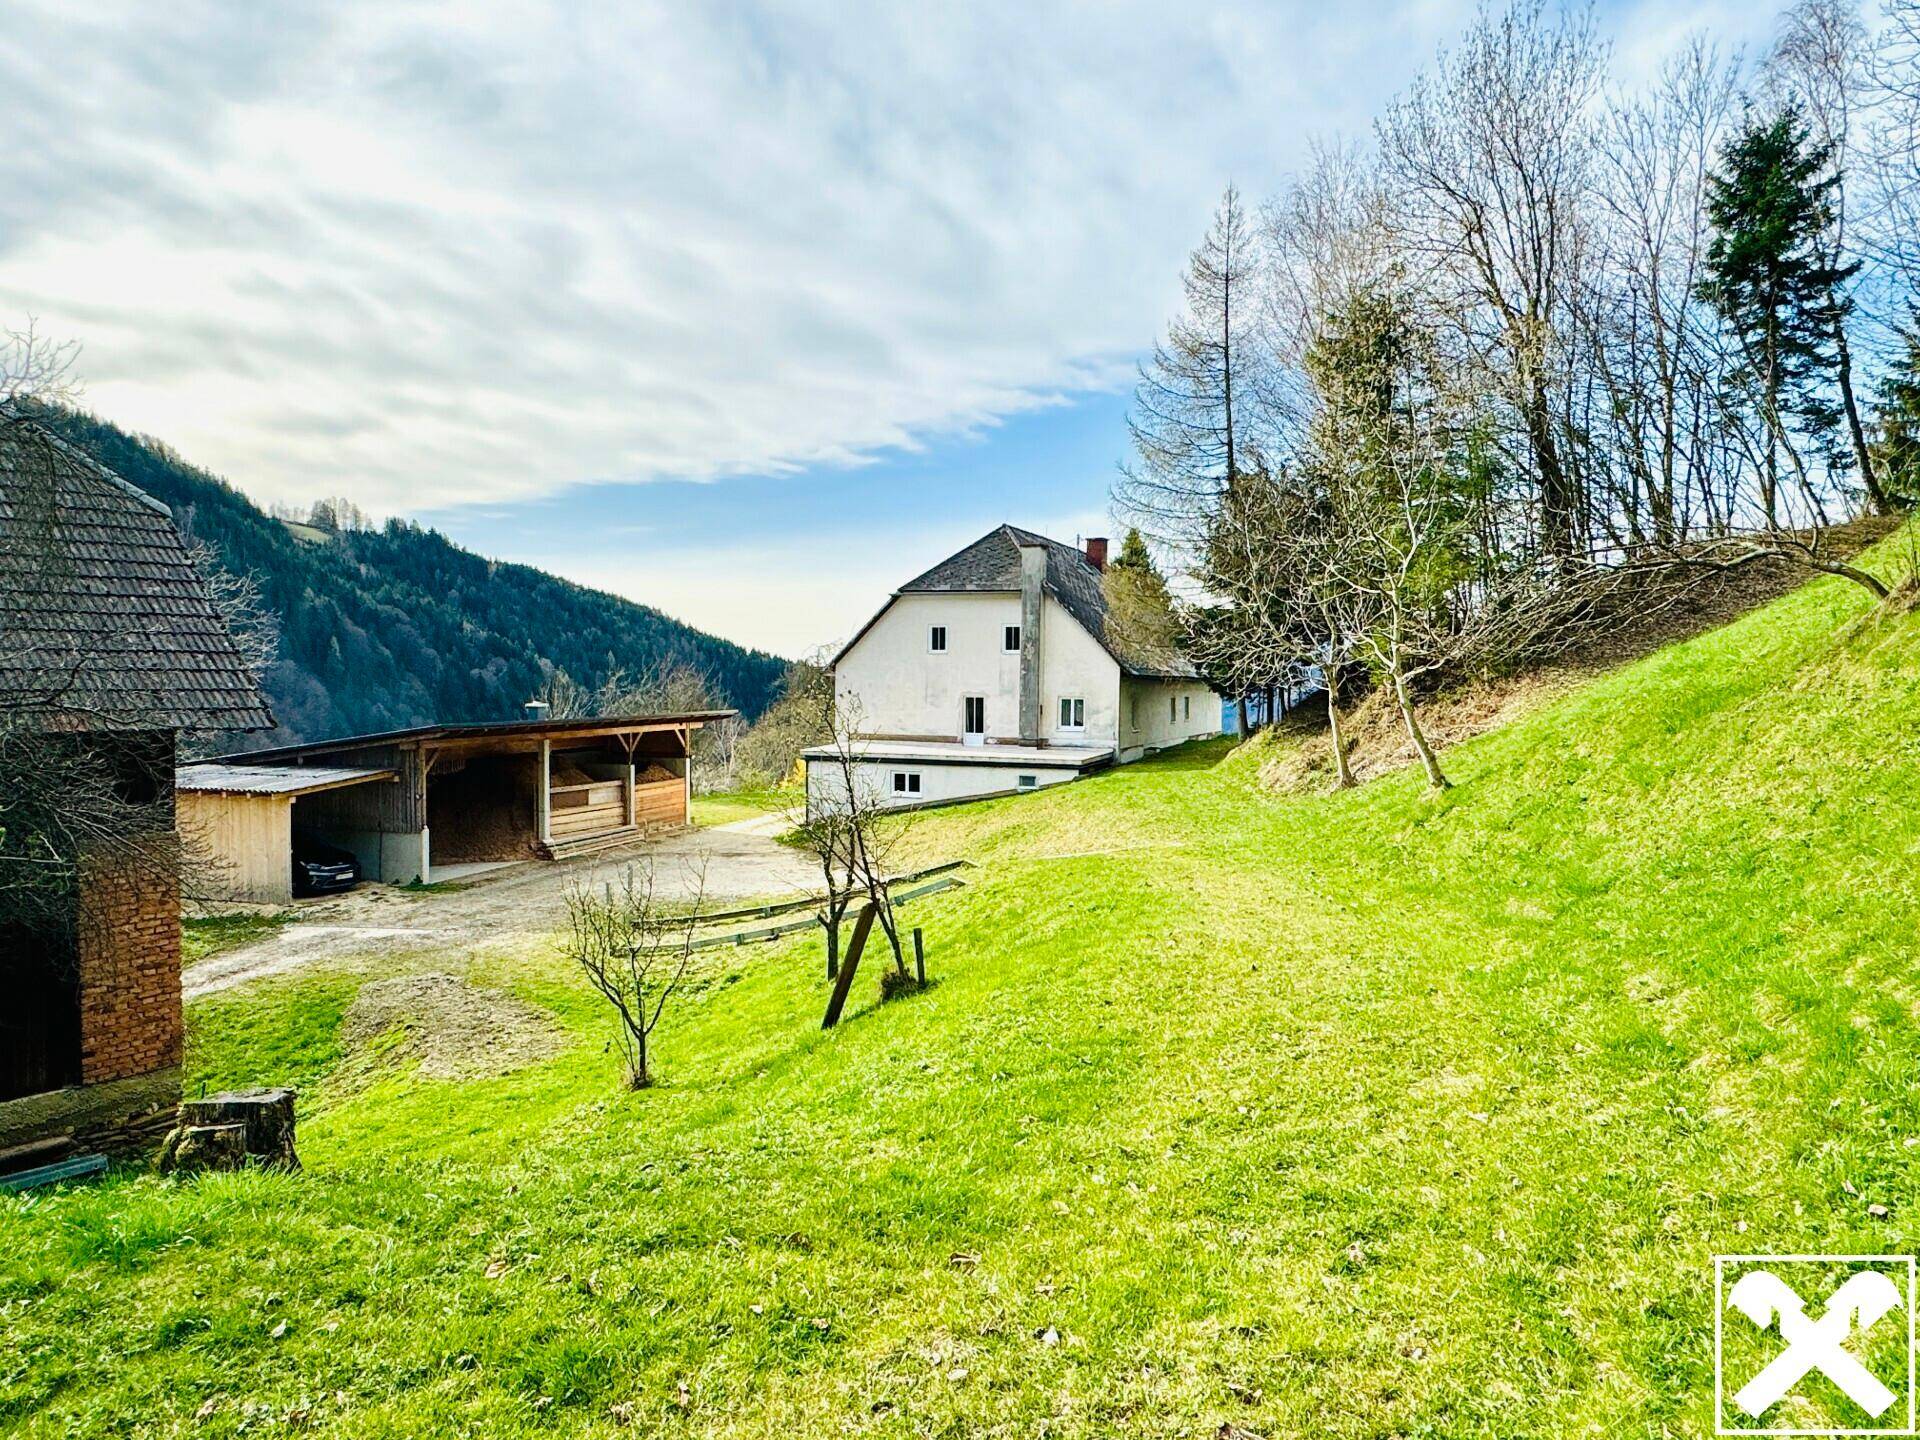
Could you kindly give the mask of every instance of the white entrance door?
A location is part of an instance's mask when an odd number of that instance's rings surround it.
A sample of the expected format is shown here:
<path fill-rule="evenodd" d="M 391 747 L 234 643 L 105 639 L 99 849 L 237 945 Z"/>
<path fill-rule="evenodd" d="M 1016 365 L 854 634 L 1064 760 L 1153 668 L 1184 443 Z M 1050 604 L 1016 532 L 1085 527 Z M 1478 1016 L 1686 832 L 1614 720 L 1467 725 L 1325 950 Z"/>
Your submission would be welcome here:
<path fill-rule="evenodd" d="M 963 743 L 971 745 L 979 745 L 985 742 L 985 696 L 965 696 L 964 701 L 963 730 Z"/>

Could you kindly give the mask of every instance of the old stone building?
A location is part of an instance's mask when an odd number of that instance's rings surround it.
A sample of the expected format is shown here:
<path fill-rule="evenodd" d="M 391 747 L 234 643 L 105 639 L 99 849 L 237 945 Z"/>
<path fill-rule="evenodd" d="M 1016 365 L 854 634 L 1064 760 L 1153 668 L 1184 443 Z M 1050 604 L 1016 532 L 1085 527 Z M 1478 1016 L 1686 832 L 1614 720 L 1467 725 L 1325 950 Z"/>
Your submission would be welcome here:
<path fill-rule="evenodd" d="M 39 1155 L 51 1146 L 127 1142 L 164 1125 L 179 1097 L 183 1037 L 180 986 L 180 869 L 172 781 L 180 731 L 260 729 L 272 724 L 257 686 L 192 562 L 168 510 L 15 410 L 0 408 L 0 1153 Z"/>

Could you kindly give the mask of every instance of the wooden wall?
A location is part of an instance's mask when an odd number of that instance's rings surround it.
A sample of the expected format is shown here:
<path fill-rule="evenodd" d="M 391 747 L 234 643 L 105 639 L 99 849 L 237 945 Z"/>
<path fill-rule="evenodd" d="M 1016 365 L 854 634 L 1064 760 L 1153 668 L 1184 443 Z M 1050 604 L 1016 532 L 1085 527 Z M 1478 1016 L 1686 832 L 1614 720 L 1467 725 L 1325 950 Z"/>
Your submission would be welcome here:
<path fill-rule="evenodd" d="M 275 902 L 291 900 L 291 800 L 287 796 L 218 794 L 182 791 L 176 797 L 178 827 L 189 849 L 189 866 L 205 878 L 192 888 L 202 889 L 209 898 Z"/>

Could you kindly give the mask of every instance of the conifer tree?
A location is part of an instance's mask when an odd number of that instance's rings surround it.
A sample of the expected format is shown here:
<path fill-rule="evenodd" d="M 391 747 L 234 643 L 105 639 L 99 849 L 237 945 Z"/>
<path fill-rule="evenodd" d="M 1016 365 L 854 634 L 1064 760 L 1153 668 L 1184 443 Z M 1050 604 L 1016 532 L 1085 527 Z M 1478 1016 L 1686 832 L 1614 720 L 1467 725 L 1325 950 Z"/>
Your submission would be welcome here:
<path fill-rule="evenodd" d="M 1124 471 L 1118 498 L 1165 538 L 1193 540 L 1213 500 L 1259 463 L 1250 420 L 1258 410 L 1264 357 L 1260 346 L 1256 292 L 1259 265 L 1253 228 L 1237 190 L 1227 188 L 1201 245 L 1194 251 L 1183 279 L 1185 305 L 1141 371 L 1128 421 L 1136 458 Z"/>
<path fill-rule="evenodd" d="M 1817 443 L 1831 439 L 1840 418 L 1832 393 L 1836 334 L 1852 305 L 1842 288 L 1859 267 L 1833 263 L 1822 242 L 1833 222 L 1833 196 L 1840 179 L 1831 169 L 1830 145 L 1816 141 L 1796 107 L 1788 105 L 1770 119 L 1751 118 L 1723 153 L 1721 168 L 1709 179 L 1707 208 L 1713 230 L 1701 295 L 1716 309 L 1737 344 L 1739 358 L 1730 377 L 1735 400 L 1752 413 L 1765 437 L 1760 449 L 1760 507 L 1768 529 L 1780 526 L 1779 465 L 1783 455 L 1816 519 L 1827 518 L 1793 431 Z"/>
<path fill-rule="evenodd" d="M 1891 500 L 1908 507 L 1920 501 L 1920 316 L 1902 330 L 1903 348 L 1879 387 L 1876 421 L 1878 457 L 1882 472 L 1882 483 Z"/>

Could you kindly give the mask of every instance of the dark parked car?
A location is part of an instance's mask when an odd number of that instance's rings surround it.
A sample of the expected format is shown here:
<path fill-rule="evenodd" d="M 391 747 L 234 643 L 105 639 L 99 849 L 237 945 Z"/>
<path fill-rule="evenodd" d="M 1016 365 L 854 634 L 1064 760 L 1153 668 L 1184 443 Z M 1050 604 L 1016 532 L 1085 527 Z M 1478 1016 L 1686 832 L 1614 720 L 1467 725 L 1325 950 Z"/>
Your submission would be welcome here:
<path fill-rule="evenodd" d="M 293 835 L 292 889 L 295 896 L 311 896 L 334 893 L 352 889 L 360 879 L 358 864 L 353 855 L 308 833 L 295 831 Z"/>

